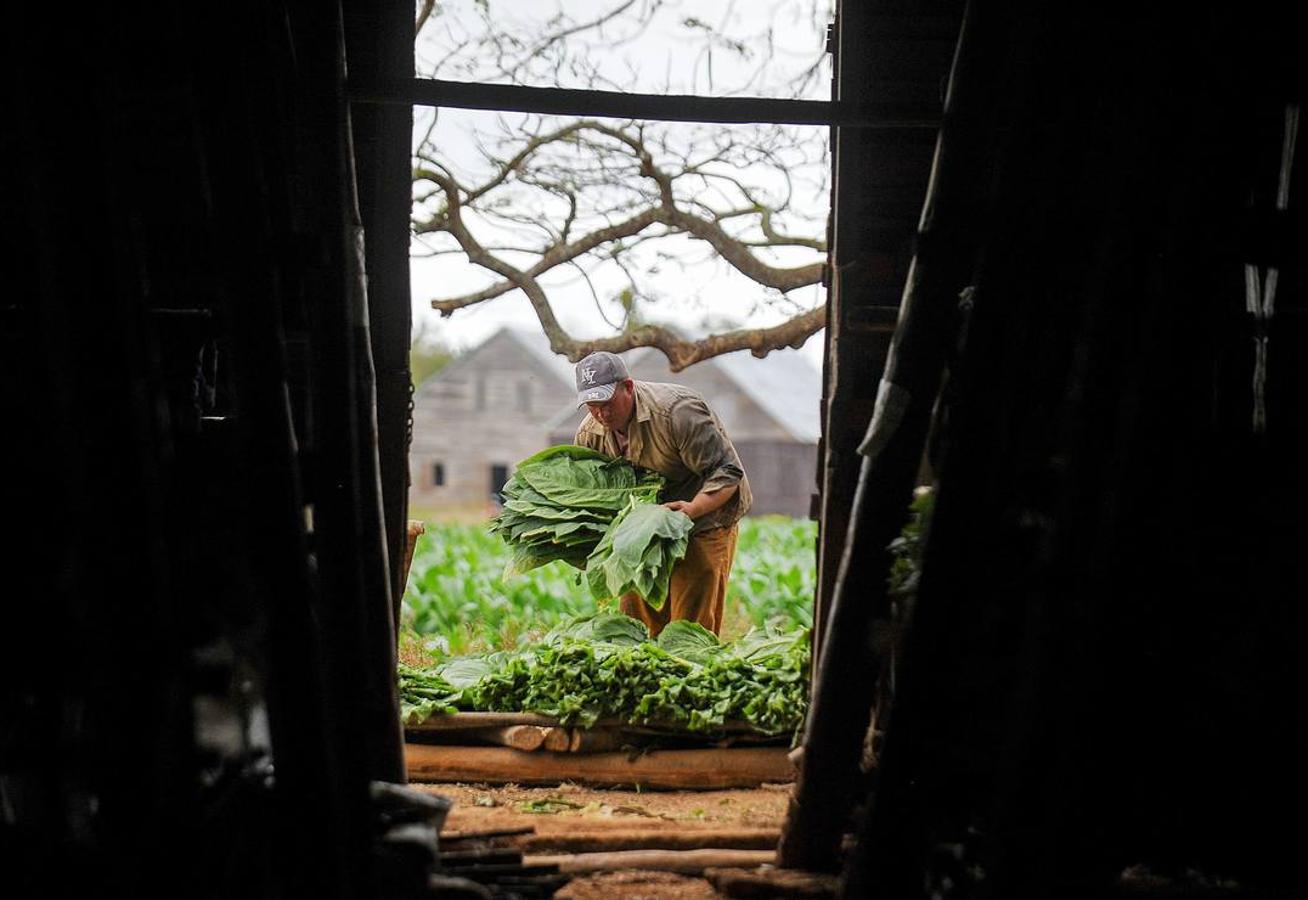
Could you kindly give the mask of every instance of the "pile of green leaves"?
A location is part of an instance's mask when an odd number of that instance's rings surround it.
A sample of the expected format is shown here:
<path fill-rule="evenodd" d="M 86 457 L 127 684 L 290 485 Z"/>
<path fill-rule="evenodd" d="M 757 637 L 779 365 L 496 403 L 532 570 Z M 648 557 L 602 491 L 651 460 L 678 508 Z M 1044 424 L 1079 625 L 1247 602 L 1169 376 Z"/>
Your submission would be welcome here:
<path fill-rule="evenodd" d="M 608 600 L 634 590 L 657 610 L 666 599 L 673 564 L 684 556 L 693 522 L 685 515 L 656 504 L 664 479 L 659 475 L 578 445 L 560 445 L 548 448 L 520 462 L 503 489 L 505 500 L 503 512 L 492 520 L 490 528 L 514 549 L 505 571 L 506 579 L 558 559 L 586 570 L 586 583 L 594 600 Z"/>
<path fill-rule="evenodd" d="M 796 732 L 807 709 L 808 629 L 784 633 L 771 628 L 755 628 L 738 640 L 725 644 L 696 623 L 675 620 L 653 641 L 642 623 L 625 615 L 608 613 L 569 620 L 552 630 L 539 644 L 516 651 L 453 659 L 426 670 L 400 667 L 401 708 L 406 724 L 418 724 L 431 715 L 463 710 L 537 713 L 557 717 L 564 724 L 588 727 L 600 719 L 614 718 L 636 724 L 654 724 L 695 733 L 719 732 L 727 722 L 743 722 L 770 736 Z"/>
<path fill-rule="evenodd" d="M 557 445 L 521 461 L 503 488 L 504 510 L 491 521 L 490 532 L 498 534 L 515 550 L 504 576 L 522 573 L 554 560 L 563 560 L 581 569 L 615 518 L 634 500 L 653 504 L 664 481 L 657 473 L 637 469 L 629 463 L 577 445 Z"/>

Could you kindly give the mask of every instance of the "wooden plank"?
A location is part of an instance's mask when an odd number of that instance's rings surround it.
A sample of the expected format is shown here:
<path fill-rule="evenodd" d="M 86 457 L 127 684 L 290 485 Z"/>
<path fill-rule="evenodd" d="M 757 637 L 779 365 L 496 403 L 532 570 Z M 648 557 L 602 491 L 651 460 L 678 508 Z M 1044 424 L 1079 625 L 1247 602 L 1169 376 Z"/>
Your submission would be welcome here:
<path fill-rule="evenodd" d="M 434 732 L 467 731 L 478 729 L 508 727 L 516 725 L 561 726 L 558 718 L 531 713 L 466 712 L 438 714 L 419 724 L 405 726 L 406 734 L 419 736 Z M 653 723 L 633 724 L 621 719 L 607 718 L 597 721 L 591 728 L 578 730 L 594 733 L 607 729 L 663 736 L 673 734 L 691 737 L 701 736 L 672 726 Z M 722 735 L 746 734 L 768 739 L 746 721 L 725 722 L 715 733 L 703 735 L 705 740 L 713 740 Z"/>
<path fill-rule="evenodd" d="M 835 898 L 839 886 L 839 876 L 791 869 L 707 868 L 702 874 L 718 893 L 734 898 L 816 898 Z"/>
<path fill-rule="evenodd" d="M 487 840 L 532 834 L 535 830 L 534 826 L 517 826 L 494 829 L 472 830 L 455 830 L 441 831 L 438 836 L 442 844 L 449 842 Z"/>
<path fill-rule="evenodd" d="M 763 783 L 789 782 L 795 774 L 785 748 L 738 748 L 653 751 L 634 757 L 624 753 L 573 754 L 542 751 L 531 753 L 506 748 L 411 744 L 405 746 L 407 774 L 410 782 L 471 782 L 536 784 L 555 784 L 565 781 L 608 786 L 637 785 L 644 788 L 701 789 L 753 787 Z"/>
<path fill-rule="evenodd" d="M 575 874 L 623 870 L 661 871 L 692 875 L 697 875 L 709 868 L 752 868 L 773 863 L 775 859 L 775 851 L 701 849 L 684 851 L 640 850 L 599 853 L 524 856 L 524 865 L 539 866 L 557 866 L 560 873 Z"/>
<path fill-rule="evenodd" d="M 774 850 L 779 840 L 780 832 L 778 828 L 701 828 L 676 830 L 650 829 L 612 829 L 585 831 L 573 830 L 528 835 L 515 842 L 516 847 L 526 854 L 559 853 L 587 853 L 629 850 L 695 850 L 699 849 Z"/>
<path fill-rule="evenodd" d="M 671 121 L 829 125 L 883 131 L 920 130 L 935 131 L 940 125 L 938 105 L 859 101 L 826 101 L 761 98 L 655 94 L 461 82 L 420 78 L 352 78 L 346 90 L 352 103 L 412 105 L 527 112 L 554 115 Z"/>
<path fill-rule="evenodd" d="M 417 733 L 454 730 L 471 730 L 487 728 L 501 728 L 519 725 L 535 725 L 547 727 L 557 726 L 559 722 L 555 717 L 526 713 L 465 712 L 455 714 L 435 715 L 419 725 L 406 725 L 406 732 Z"/>

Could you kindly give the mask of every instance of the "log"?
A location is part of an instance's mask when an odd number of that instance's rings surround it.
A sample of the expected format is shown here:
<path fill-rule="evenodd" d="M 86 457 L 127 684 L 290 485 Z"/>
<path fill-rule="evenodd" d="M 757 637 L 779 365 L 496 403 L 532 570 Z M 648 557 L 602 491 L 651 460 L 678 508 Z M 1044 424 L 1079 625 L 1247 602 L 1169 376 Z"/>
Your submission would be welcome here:
<path fill-rule="evenodd" d="M 547 735 L 553 729 L 534 725 L 514 725 L 501 728 L 480 729 L 469 734 L 474 739 L 513 748 L 525 752 L 533 752 L 541 748 Z"/>
<path fill-rule="evenodd" d="M 623 753 L 576 754 L 541 751 L 529 753 L 507 748 L 409 744 L 404 747 L 408 780 L 415 782 L 462 782 L 552 784 L 569 781 L 595 785 L 674 789 L 706 789 L 754 787 L 767 782 L 789 782 L 795 777 L 785 748 L 741 748 L 652 751 L 633 758 Z"/>
<path fill-rule="evenodd" d="M 541 750 L 557 752 L 596 752 L 602 750 L 612 751 L 621 747 L 621 740 L 610 732 L 589 732 L 582 729 L 570 729 L 562 727 L 530 724 L 522 724 L 491 728 L 483 728 L 457 733 L 462 737 L 489 744 L 494 744 L 526 752 Z"/>
<path fill-rule="evenodd" d="M 568 728 L 555 727 L 547 730 L 542 747 L 545 751 L 558 752 L 568 752 L 571 746 L 572 734 Z"/>
<path fill-rule="evenodd" d="M 449 843 L 463 841 L 485 841 L 500 838 L 505 838 L 531 834 L 535 831 L 534 826 L 517 826 L 494 829 L 474 830 L 456 830 L 440 831 L 439 840 L 442 845 Z"/>
<path fill-rule="evenodd" d="M 710 868 L 753 868 L 775 862 L 775 851 L 701 849 L 684 851 L 642 850 L 596 853 L 524 856 L 524 866 L 557 866 L 560 873 L 573 874 L 626 870 L 658 871 L 697 875 Z"/>
<path fill-rule="evenodd" d="M 523 852 L 517 848 L 488 848 L 484 849 L 445 851 L 440 852 L 439 857 L 441 865 L 447 867 L 500 864 L 518 865 L 522 863 Z"/>
<path fill-rule="evenodd" d="M 622 746 L 622 740 L 619 734 L 611 731 L 596 731 L 578 728 L 571 731 L 568 751 L 575 753 L 586 753 L 609 752 L 617 750 Z"/>
<path fill-rule="evenodd" d="M 790 869 L 763 868 L 759 869 L 725 868 L 708 868 L 702 874 L 717 892 L 732 898 L 797 898 L 835 898 L 839 885 L 839 878 L 835 875 Z"/>
<path fill-rule="evenodd" d="M 779 839 L 779 828 L 702 828 L 672 831 L 642 829 L 579 831 L 573 830 L 555 833 L 536 833 L 514 843 L 524 853 L 588 853 L 627 850 L 694 850 L 701 849 L 774 850 Z"/>
<path fill-rule="evenodd" d="M 468 738 L 490 744 L 495 744 L 526 752 L 533 752 L 543 748 L 548 749 L 566 749 L 569 739 L 566 729 L 536 725 L 511 725 L 502 727 L 481 728 L 465 733 Z"/>

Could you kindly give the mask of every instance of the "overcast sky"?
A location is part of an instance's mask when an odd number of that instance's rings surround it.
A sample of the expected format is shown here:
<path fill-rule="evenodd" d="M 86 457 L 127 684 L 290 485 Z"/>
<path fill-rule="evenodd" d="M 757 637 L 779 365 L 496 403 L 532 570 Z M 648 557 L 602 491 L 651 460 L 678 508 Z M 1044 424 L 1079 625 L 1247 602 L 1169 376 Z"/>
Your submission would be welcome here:
<path fill-rule="evenodd" d="M 632 0 L 627 14 L 652 8 L 656 11 L 643 29 L 629 16 L 584 33 L 584 58 L 593 62 L 600 77 L 626 89 L 655 93 L 693 93 L 716 96 L 790 96 L 785 85 L 818 58 L 826 20 L 824 0 L 778 0 L 737 3 L 726 0 Z M 651 321 L 672 321 L 700 330 L 723 315 L 754 327 L 780 323 L 799 307 L 812 308 L 824 299 L 819 285 L 788 293 L 789 310 L 762 305 L 763 289 L 706 253 L 704 245 L 685 238 L 669 248 L 677 258 L 649 282 L 659 299 L 643 311 Z M 474 346 L 506 322 L 540 326 L 525 296 L 516 291 L 462 310 L 442 320 L 429 301 L 479 290 L 498 279 L 457 254 L 413 259 L 411 267 L 415 328 L 421 320 L 456 346 Z M 460 80 L 505 81 L 484 65 L 485 52 L 453 56 L 446 51 L 476 33 L 481 23 L 479 0 L 448 0 L 440 5 L 443 13 L 428 24 L 418 45 L 418 74 Z M 484 6 L 496 22 L 530 42 L 551 29 L 549 18 L 562 12 L 574 22 L 585 22 L 625 0 L 557 0 L 553 3 L 518 0 L 489 0 Z M 612 334 L 588 286 L 571 270 L 560 270 L 543 280 L 563 326 L 578 338 Z M 460 177 L 473 184 L 481 162 L 473 134 L 493 127 L 497 113 L 441 109 L 433 134 Z M 826 195 L 819 174 L 805 176 L 806 194 L 800 199 L 812 221 L 826 215 Z M 595 273 L 596 289 L 610 321 L 621 318 L 615 304 L 604 302 L 625 284 L 618 272 Z M 825 98 L 829 89 L 829 64 L 823 64 L 803 96 Z M 518 81 L 545 86 L 554 82 L 557 72 L 520 72 Z M 415 109 L 415 145 L 431 124 L 431 110 Z M 813 261 L 812 250 L 774 257 L 773 264 L 790 265 Z M 811 337 L 801 352 L 820 365 L 822 332 Z M 567 87 L 584 87 L 564 72 L 560 80 Z M 815 140 L 826 141 L 824 128 L 812 130 Z"/>

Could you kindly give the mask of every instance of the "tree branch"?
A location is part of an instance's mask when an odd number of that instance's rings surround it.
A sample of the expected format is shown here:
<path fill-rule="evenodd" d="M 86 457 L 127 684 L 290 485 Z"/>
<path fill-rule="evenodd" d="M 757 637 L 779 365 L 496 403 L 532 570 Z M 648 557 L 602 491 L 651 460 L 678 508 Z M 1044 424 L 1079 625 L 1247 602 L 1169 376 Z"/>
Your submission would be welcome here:
<path fill-rule="evenodd" d="M 705 359 L 740 350 L 750 350 L 755 357 L 762 358 L 772 351 L 786 347 L 797 348 L 826 324 L 826 308 L 824 304 L 798 315 L 779 325 L 767 328 L 741 329 L 695 340 L 683 340 L 676 333 L 658 325 L 643 325 L 615 337 L 576 341 L 560 331 L 551 335 L 551 348 L 575 363 L 595 349 L 618 353 L 639 347 L 655 347 L 667 357 L 672 371 L 676 372 Z"/>

